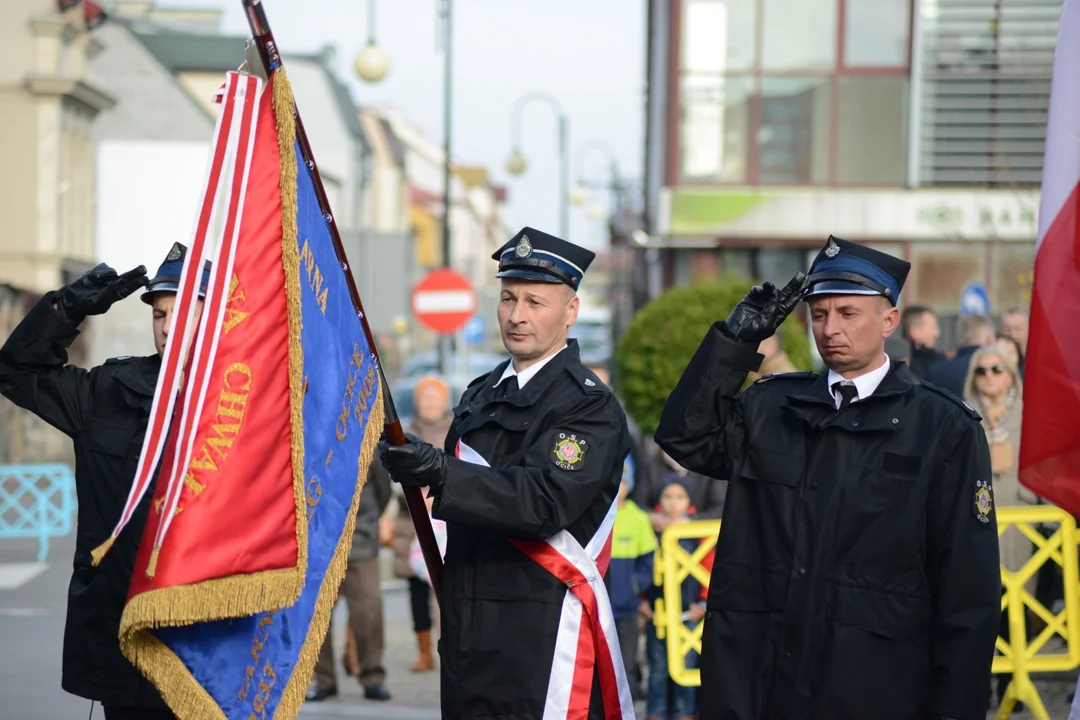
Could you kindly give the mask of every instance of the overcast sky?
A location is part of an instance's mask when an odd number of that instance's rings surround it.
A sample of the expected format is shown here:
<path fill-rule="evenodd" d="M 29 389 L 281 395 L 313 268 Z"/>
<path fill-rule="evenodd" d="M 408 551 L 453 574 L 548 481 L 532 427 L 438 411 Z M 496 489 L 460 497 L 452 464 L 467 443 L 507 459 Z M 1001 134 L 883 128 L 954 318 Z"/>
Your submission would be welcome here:
<path fill-rule="evenodd" d="M 577 149 L 587 140 L 604 139 L 614 147 L 624 176 L 640 179 L 644 126 L 645 0 L 453 0 L 453 154 L 455 162 L 488 167 L 496 182 L 506 182 L 510 191 L 507 219 L 512 228 L 527 224 L 558 235 L 558 169 L 555 119 L 546 104 L 530 103 L 524 113 L 522 150 L 530 162 L 526 175 L 511 178 L 504 168 L 511 141 L 511 110 L 516 99 L 526 92 L 543 91 L 557 97 L 570 121 L 572 180 L 582 175 L 594 181 L 606 180 L 607 159 L 597 150 L 581 155 Z M 443 59 L 438 42 L 438 0 L 377 0 L 375 37 L 391 57 L 391 73 L 378 85 L 367 85 L 353 76 L 353 57 L 368 38 L 367 0 L 264 0 L 267 13 L 282 52 L 312 52 L 330 44 L 336 47 L 338 73 L 347 80 L 358 103 L 397 107 L 435 139 L 442 140 Z M 228 33 L 248 34 L 240 0 L 158 0 L 161 6 L 225 8 L 224 30 Z M 571 208 L 570 240 L 593 248 L 607 239 L 602 221 L 587 219 L 583 208 Z"/>

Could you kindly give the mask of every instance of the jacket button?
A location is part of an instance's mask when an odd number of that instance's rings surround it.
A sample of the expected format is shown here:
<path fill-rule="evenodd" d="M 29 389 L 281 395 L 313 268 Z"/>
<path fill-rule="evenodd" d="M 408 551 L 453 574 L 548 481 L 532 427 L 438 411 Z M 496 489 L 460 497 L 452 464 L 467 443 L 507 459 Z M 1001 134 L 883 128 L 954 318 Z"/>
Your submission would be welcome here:
<path fill-rule="evenodd" d="M 496 417 L 496 413 L 495 412 L 491 412 L 493 413 L 490 413 L 489 417 L 492 418 Z"/>
<path fill-rule="evenodd" d="M 529 421 L 524 421 L 522 424 L 523 426 L 527 426 L 529 425 Z"/>
<path fill-rule="evenodd" d="M 899 419 L 897 418 L 893 418 L 892 420 L 892 424 L 897 425 L 895 424 L 899 424 Z"/>
<path fill-rule="evenodd" d="M 792 657 L 792 653 L 789 651 L 785 651 L 784 650 L 783 655 L 786 658 L 790 658 Z"/>
<path fill-rule="evenodd" d="M 797 569 L 797 574 L 800 576 L 805 576 L 806 574 L 806 569 L 804 568 L 801 568 Z"/>
<path fill-rule="evenodd" d="M 852 427 L 857 427 L 859 426 L 859 422 L 857 421 L 853 421 L 852 423 Z"/>
<path fill-rule="evenodd" d="M 713 615 L 714 614 L 710 611 L 709 611 L 707 612 L 706 613 L 706 619 L 712 619 Z"/>

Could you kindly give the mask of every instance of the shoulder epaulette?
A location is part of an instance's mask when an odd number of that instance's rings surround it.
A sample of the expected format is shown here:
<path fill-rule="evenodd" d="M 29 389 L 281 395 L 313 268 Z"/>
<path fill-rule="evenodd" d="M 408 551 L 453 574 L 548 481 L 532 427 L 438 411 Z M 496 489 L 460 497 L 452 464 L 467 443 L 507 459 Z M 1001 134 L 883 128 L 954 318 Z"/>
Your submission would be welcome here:
<path fill-rule="evenodd" d="M 585 393 L 602 393 L 610 391 L 592 371 L 582 365 L 571 364 L 567 366 L 567 370 L 578 382 Z"/>
<path fill-rule="evenodd" d="M 139 359 L 135 356 L 121 356 L 107 359 L 104 364 L 107 365 L 118 365 L 127 364 Z"/>
<path fill-rule="evenodd" d="M 789 380 L 796 379 L 812 379 L 817 377 L 817 373 L 810 371 L 802 371 L 798 372 L 772 373 L 761 376 L 755 381 L 755 385 L 777 379 Z"/>
<path fill-rule="evenodd" d="M 976 421 L 981 421 L 982 417 L 970 404 L 950 391 L 925 381 L 921 381 L 920 385 L 948 399 L 954 403 L 962 407 L 967 414 Z"/>

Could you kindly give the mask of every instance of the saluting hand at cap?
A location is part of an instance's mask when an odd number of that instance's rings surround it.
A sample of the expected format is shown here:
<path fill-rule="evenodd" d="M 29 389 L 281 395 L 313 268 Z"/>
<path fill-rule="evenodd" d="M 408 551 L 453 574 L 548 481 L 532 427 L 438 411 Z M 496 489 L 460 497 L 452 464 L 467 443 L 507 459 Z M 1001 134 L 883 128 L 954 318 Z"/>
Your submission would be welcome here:
<path fill-rule="evenodd" d="M 116 302 L 127 297 L 140 288 L 149 285 L 145 266 L 141 266 L 120 275 L 107 264 L 101 263 L 61 289 L 57 294 L 57 306 L 69 321 L 80 322 L 88 316 L 103 314 Z"/>
<path fill-rule="evenodd" d="M 785 287 L 778 291 L 772 282 L 767 281 L 761 286 L 755 286 L 731 312 L 724 325 L 725 333 L 737 341 L 755 345 L 772 336 L 800 301 L 808 283 L 806 274 L 798 271 Z"/>

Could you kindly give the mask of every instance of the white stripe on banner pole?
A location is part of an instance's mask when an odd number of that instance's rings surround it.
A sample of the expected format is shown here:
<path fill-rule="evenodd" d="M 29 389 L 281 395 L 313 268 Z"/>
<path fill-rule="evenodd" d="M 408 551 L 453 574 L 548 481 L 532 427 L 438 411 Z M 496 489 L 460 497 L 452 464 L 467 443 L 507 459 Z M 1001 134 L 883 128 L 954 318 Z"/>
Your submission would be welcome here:
<path fill-rule="evenodd" d="M 476 303 L 474 292 L 466 290 L 449 290 L 445 291 L 426 291 L 417 293 L 414 299 L 414 310 L 418 313 L 451 313 L 470 312 L 475 309 Z"/>

